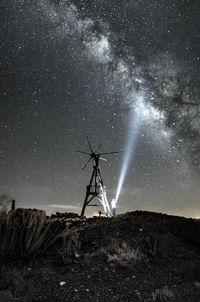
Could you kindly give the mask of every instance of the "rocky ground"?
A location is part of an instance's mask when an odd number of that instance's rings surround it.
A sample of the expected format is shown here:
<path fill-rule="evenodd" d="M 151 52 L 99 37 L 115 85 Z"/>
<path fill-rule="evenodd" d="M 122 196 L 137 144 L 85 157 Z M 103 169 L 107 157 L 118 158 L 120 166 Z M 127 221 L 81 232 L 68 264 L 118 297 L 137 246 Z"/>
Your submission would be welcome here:
<path fill-rule="evenodd" d="M 57 242 L 47 250 L 45 254 L 41 256 L 22 257 L 16 260 L 5 259 L 1 260 L 0 275 L 0 301 L 17 301 L 21 302 L 30 301 L 139 301 L 155 301 L 200 302 L 200 224 L 198 220 L 189 219 L 155 213 L 137 211 L 111 218 L 99 218 L 81 219 L 75 216 L 72 218 L 60 215 L 49 218 L 62 228 L 66 226 L 65 231 Z"/>

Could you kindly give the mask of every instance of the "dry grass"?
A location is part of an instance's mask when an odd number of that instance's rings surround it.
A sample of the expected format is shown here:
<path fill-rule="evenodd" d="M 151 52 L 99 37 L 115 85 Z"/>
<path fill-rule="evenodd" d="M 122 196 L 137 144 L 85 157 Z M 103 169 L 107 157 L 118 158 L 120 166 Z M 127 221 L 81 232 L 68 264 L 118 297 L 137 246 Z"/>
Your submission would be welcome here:
<path fill-rule="evenodd" d="M 173 290 L 168 289 L 168 288 L 166 285 L 164 288 L 158 289 L 154 292 L 153 293 L 152 295 L 153 301 L 161 302 L 174 301 L 174 295 L 172 291 Z"/>
<path fill-rule="evenodd" d="M 128 243 L 124 242 L 122 244 L 116 239 L 112 239 L 107 247 L 103 247 L 98 250 L 96 254 L 95 252 L 96 256 L 98 254 L 99 256 L 104 255 L 106 256 L 108 262 L 117 262 L 122 265 L 125 264 L 130 261 L 139 261 L 145 258 L 144 257 L 144 256 L 139 249 L 140 248 L 135 249 L 127 244 Z M 94 256 L 94 255 L 95 254 L 91 255 Z"/>

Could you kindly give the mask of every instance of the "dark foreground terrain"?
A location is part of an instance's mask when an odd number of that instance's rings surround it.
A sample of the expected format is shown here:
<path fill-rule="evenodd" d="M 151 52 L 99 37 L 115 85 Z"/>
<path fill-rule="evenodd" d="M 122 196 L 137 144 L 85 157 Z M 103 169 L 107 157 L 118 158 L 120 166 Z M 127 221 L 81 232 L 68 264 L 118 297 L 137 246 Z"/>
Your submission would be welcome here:
<path fill-rule="evenodd" d="M 106 301 L 161 301 L 200 302 L 200 222 L 196 220 L 148 212 L 137 211 L 111 218 L 99 218 L 81 219 L 75 216 L 71 218 L 66 215 L 55 216 L 44 220 L 44 225 L 38 227 L 38 222 L 23 214 L 23 230 L 6 239 L 5 236 L 6 232 L 10 234 L 17 228 L 15 215 L 15 223 L 8 221 L 1 225 L 0 236 L 0 253 L 1 257 L 0 278 L 0 301 L 10 302 L 15 301 Z M 52 240 L 52 235 L 58 237 L 57 240 Z M 36 241 L 40 237 L 40 243 Z M 48 245 L 46 251 L 44 245 Z"/>

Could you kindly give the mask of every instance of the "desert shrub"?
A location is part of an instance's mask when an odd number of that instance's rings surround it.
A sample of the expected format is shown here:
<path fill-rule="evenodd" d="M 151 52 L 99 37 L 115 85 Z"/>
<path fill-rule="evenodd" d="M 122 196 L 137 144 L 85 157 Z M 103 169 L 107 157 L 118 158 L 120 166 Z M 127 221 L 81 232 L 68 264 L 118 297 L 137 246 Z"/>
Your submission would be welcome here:
<path fill-rule="evenodd" d="M 8 212 L 4 211 L 0 212 L 0 258 L 14 258 L 18 257 L 44 253 L 60 236 L 58 228 L 53 226 L 52 223 L 46 221 L 46 214 L 43 210 L 20 209 L 15 209 L 17 210 Z"/>
<path fill-rule="evenodd" d="M 65 231 L 62 237 L 63 241 L 63 244 L 58 247 L 57 246 L 57 251 L 58 255 L 62 258 L 65 263 L 66 259 L 67 259 L 68 262 L 69 257 L 75 257 L 79 256 L 79 254 L 81 243 L 79 236 L 79 234 L 76 230 L 76 228 L 73 228 L 69 231 Z"/>
<path fill-rule="evenodd" d="M 139 248 L 134 249 L 134 248 L 130 246 L 125 242 L 124 242 L 121 244 L 117 239 L 113 238 L 107 247 L 100 247 L 100 248 L 97 252 L 92 254 L 92 256 L 94 256 L 98 254 L 101 259 L 101 255 L 106 256 L 108 262 L 117 262 L 120 264 L 125 264 L 128 262 L 144 260 L 144 256 L 141 252 Z"/>
<path fill-rule="evenodd" d="M 173 290 L 168 289 L 168 288 L 166 285 L 164 288 L 158 289 L 154 292 L 153 293 L 152 295 L 153 301 L 158 302 L 165 302 L 174 301 L 174 295 L 172 291 Z"/>

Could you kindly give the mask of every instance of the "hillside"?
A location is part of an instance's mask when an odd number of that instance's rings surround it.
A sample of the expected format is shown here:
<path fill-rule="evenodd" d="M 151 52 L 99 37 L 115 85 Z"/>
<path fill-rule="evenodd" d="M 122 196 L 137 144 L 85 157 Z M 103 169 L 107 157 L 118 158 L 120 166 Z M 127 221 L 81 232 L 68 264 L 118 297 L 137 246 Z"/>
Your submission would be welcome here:
<path fill-rule="evenodd" d="M 32 240 L 31 244 L 28 239 L 33 230 L 38 230 L 37 226 L 33 227 L 33 222 L 29 223 L 26 217 L 24 221 L 24 229 L 20 236 L 22 242 L 27 241 L 34 252 L 23 254 L 20 249 L 18 254 L 14 253 L 12 257 L 5 253 L 1 257 L 0 294 L 0 301 L 99 301 L 169 301 L 200 302 L 200 224 L 198 220 L 188 219 L 182 217 L 170 216 L 157 213 L 137 211 L 111 218 L 95 217 L 97 218 L 82 219 L 76 215 L 54 215 L 46 219 L 40 227 L 40 236 L 45 229 L 45 239 L 38 245 Z M 44 248 L 48 241 L 48 249 Z M 8 224 L 4 231 L 8 230 Z M 5 250 L 9 249 L 9 243 Z M 57 236 L 56 240 L 51 239 Z M 2 241 L 0 236 L 2 250 Z"/>

